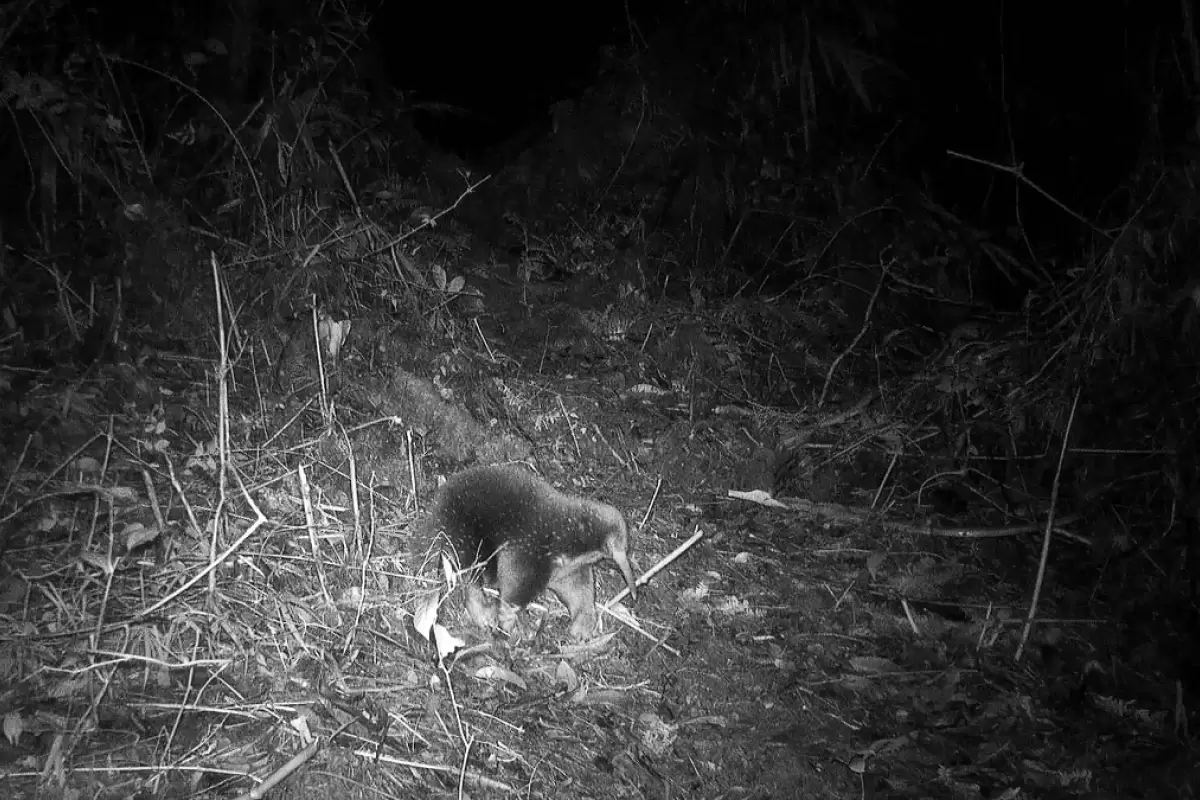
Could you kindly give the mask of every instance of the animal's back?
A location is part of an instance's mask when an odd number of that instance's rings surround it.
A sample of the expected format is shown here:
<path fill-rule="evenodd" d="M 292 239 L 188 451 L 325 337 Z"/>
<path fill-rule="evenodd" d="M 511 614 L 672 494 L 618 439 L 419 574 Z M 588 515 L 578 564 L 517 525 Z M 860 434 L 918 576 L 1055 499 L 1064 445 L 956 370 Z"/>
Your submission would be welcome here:
<path fill-rule="evenodd" d="M 494 557 L 502 545 L 518 548 L 537 572 L 548 574 L 556 537 L 556 527 L 562 523 L 561 517 L 547 513 L 547 501 L 554 497 L 562 497 L 553 488 L 527 470 L 513 465 L 472 467 L 449 478 L 439 491 L 432 512 L 433 520 L 455 548 L 463 566 L 485 562 L 485 574 L 495 577 L 497 561 Z M 530 588 L 533 596 L 546 588 L 542 585 Z"/>

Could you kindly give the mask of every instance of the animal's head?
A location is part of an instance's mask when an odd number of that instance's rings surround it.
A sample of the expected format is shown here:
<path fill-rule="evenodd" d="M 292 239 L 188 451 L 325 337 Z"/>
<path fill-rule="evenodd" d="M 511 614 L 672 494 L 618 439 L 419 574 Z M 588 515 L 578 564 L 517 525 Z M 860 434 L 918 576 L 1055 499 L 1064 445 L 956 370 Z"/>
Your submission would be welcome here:
<path fill-rule="evenodd" d="M 620 570 L 629 590 L 631 597 L 636 601 L 637 591 L 635 579 L 629 557 L 629 538 L 628 527 L 623 516 L 615 507 L 600 503 L 597 507 L 597 514 L 605 532 L 604 551 L 614 562 Z"/>

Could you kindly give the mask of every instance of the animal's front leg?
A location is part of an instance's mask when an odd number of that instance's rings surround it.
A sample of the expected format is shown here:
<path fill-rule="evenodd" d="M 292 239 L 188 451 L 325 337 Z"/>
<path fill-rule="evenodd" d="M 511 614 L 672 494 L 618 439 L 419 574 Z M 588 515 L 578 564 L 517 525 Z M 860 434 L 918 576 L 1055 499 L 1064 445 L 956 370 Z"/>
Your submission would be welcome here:
<path fill-rule="evenodd" d="M 591 566 L 584 564 L 571 571 L 554 575 L 549 587 L 568 609 L 571 619 L 569 631 L 574 639 L 584 639 L 590 637 L 595 631 L 598 625 L 598 615 L 595 603 L 595 594 L 594 579 Z"/>

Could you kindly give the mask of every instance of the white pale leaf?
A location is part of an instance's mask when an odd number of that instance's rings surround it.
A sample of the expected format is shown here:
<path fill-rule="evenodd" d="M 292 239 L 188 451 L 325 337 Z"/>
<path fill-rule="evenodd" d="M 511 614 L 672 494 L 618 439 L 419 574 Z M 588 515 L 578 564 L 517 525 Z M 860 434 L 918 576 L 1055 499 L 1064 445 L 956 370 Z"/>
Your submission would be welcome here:
<path fill-rule="evenodd" d="M 25 729 L 24 721 L 20 713 L 14 710 L 4 715 L 2 726 L 3 726 L 3 734 L 11 746 L 16 747 L 22 734 Z"/>
<path fill-rule="evenodd" d="M 98 474 L 101 470 L 101 464 L 96 458 L 88 456 L 82 456 L 76 460 L 75 464 L 76 468 L 82 472 L 92 474 Z"/>
<path fill-rule="evenodd" d="M 432 629 L 433 638 L 437 647 L 439 659 L 444 659 L 459 649 L 465 646 L 465 642 L 453 634 L 443 626 L 439 624 L 435 624 Z"/>
<path fill-rule="evenodd" d="M 745 500 L 769 507 L 778 508 L 787 508 L 786 504 L 780 502 L 774 499 L 771 494 L 762 490 L 755 490 L 746 492 L 735 490 L 729 490 L 728 496 L 732 498 Z"/>
<path fill-rule="evenodd" d="M 420 597 L 413 614 L 413 623 L 416 630 L 421 636 L 429 640 L 434 626 L 438 619 L 439 599 L 437 593 L 431 592 Z"/>
<path fill-rule="evenodd" d="M 484 680 L 495 681 L 497 680 L 509 683 L 523 689 L 527 688 L 526 682 L 517 674 L 500 666 L 492 664 L 480 668 L 475 674 L 476 677 Z"/>
<path fill-rule="evenodd" d="M 148 527 L 140 523 L 135 522 L 127 526 L 123 532 L 127 552 L 131 552 L 157 539 L 161 533 L 161 529 L 156 525 Z"/>
<path fill-rule="evenodd" d="M 568 661 L 564 660 L 559 662 L 555 672 L 556 681 L 561 684 L 565 685 L 567 690 L 573 692 L 579 687 L 579 680 L 576 672 Z"/>

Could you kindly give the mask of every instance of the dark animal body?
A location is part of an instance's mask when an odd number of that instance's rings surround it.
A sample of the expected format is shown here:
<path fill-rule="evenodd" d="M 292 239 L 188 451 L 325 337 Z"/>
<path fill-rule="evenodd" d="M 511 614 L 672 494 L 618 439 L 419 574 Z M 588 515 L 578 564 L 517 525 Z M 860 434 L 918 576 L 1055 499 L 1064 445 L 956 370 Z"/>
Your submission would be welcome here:
<path fill-rule="evenodd" d="M 478 625 L 495 625 L 500 611 L 499 626 L 507 630 L 515 619 L 516 610 L 529 604 L 548 588 L 567 606 L 571 616 L 570 632 L 576 639 L 590 635 L 597 626 L 592 565 L 608 557 L 619 567 L 632 596 L 636 598 L 635 580 L 628 556 L 628 528 L 622 515 L 615 507 L 593 500 L 564 494 L 523 468 L 502 465 L 469 468 L 450 477 L 435 496 L 426 525 L 452 550 L 462 568 L 481 564 L 484 582 L 496 586 L 501 598 L 500 608 L 488 603 L 477 581 L 468 585 L 468 608 Z"/>

